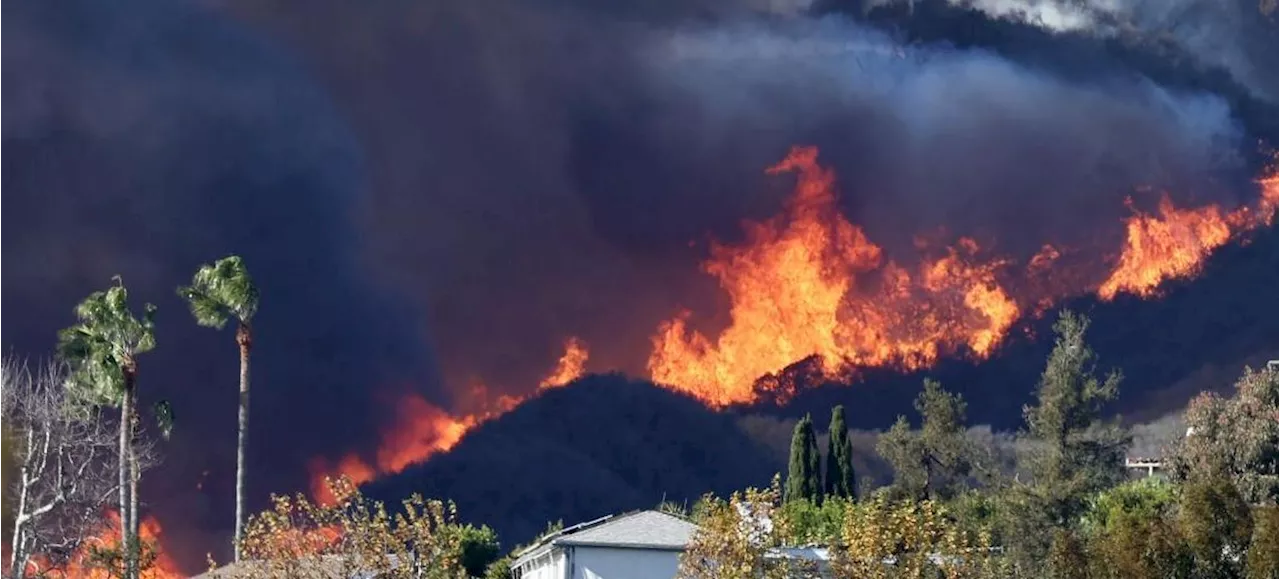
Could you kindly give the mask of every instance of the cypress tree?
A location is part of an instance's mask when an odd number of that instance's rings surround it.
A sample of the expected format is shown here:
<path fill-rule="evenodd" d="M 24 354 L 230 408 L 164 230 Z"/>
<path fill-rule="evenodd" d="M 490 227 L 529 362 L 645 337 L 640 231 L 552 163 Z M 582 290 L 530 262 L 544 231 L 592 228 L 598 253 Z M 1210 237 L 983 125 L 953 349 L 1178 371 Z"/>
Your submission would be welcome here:
<path fill-rule="evenodd" d="M 804 430 L 805 417 L 797 422 L 793 430 L 793 434 L 789 453 L 788 472 L 784 492 L 784 500 L 791 501 L 804 495 L 805 462 L 803 457 L 805 441 Z"/>
<path fill-rule="evenodd" d="M 825 496 L 834 497 L 851 498 L 855 496 L 855 483 L 852 462 L 852 451 L 845 419 L 843 405 L 837 405 L 832 410 L 832 415 L 829 427 L 829 434 L 824 491 Z"/>
<path fill-rule="evenodd" d="M 816 504 L 820 503 L 823 497 L 823 489 L 821 457 L 812 420 L 809 418 L 806 430 L 806 452 L 808 463 L 807 473 L 808 477 L 807 486 L 809 490 L 808 498 Z"/>
<path fill-rule="evenodd" d="M 796 424 L 793 434 L 789 460 L 789 466 L 784 498 L 788 501 L 802 499 L 818 501 L 821 493 L 820 463 L 817 451 L 816 436 L 813 430 L 811 417 L 807 415 Z"/>

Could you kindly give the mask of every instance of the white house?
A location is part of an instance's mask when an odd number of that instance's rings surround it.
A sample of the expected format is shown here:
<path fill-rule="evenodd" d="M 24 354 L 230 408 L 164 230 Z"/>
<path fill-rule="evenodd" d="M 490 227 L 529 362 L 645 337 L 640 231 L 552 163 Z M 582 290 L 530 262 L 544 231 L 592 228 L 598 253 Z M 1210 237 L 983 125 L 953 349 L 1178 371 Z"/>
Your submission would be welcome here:
<path fill-rule="evenodd" d="M 566 528 L 543 538 L 520 553 L 511 568 L 515 579 L 671 579 L 677 575 L 679 555 L 683 552 L 698 527 L 681 517 L 650 510 L 615 516 L 610 516 Z"/>

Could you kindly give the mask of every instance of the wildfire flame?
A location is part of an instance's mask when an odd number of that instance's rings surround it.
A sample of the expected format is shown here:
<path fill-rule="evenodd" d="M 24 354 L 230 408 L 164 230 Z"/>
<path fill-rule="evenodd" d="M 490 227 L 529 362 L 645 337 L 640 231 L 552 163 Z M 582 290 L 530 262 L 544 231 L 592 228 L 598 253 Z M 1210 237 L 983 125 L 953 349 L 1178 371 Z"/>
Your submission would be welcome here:
<path fill-rule="evenodd" d="M 409 466 L 426 460 L 435 454 L 452 449 L 469 430 L 484 422 L 506 413 L 521 403 L 526 398 L 508 395 L 493 396 L 486 385 L 478 381 L 472 381 L 467 398 L 479 407 L 471 412 L 454 416 L 416 394 L 407 395 L 396 403 L 397 416 L 392 428 L 385 430 L 373 463 L 369 463 L 358 454 L 351 453 L 332 463 L 322 458 L 313 459 L 310 466 L 312 497 L 321 504 L 332 504 L 334 500 L 325 479 L 344 475 L 354 484 L 359 485 L 381 476 L 400 472 Z M 565 341 L 565 351 L 550 374 L 539 382 L 538 390 L 561 386 L 583 375 L 589 352 L 587 344 L 579 338 L 571 337 Z"/>
<path fill-rule="evenodd" d="M 1160 202 L 1157 216 L 1138 213 L 1128 220 L 1126 227 L 1126 243 L 1118 265 L 1111 275 L 1098 289 L 1098 296 L 1109 301 L 1122 291 L 1145 297 L 1152 295 L 1164 280 L 1195 275 L 1209 254 L 1229 240 L 1232 233 L 1226 218 L 1217 206 L 1211 206 L 1195 209 L 1177 209 L 1165 195 Z"/>
<path fill-rule="evenodd" d="M 1165 281 L 1197 275 L 1208 255 L 1243 232 L 1273 223 L 1280 203 L 1275 172 L 1261 180 L 1258 203 L 1228 211 L 1214 205 L 1180 209 L 1165 195 L 1153 214 L 1136 211 L 1125 221 L 1125 243 L 1110 261 L 1098 258 L 1104 251 L 1047 244 L 1024 262 L 993 254 L 974 239 L 962 237 L 949 245 L 918 240 L 919 257 L 906 264 L 897 262 L 837 210 L 834 172 L 819 166 L 817 148 L 797 147 L 768 174 L 795 173 L 796 186 L 781 215 L 765 221 L 744 223 L 746 241 L 739 246 L 713 242 L 702 271 L 716 278 L 730 300 L 730 323 L 714 339 L 689 327 L 690 310 L 658 324 L 647 365 L 651 379 L 667 388 L 691 394 L 713 408 L 756 401 L 763 389 L 785 397 L 796 385 L 774 374 L 796 362 L 815 359 L 819 378 L 848 379 L 862 367 L 887 366 L 912 371 L 933 365 L 940 357 L 956 355 L 982 359 L 992 356 L 1021 316 L 1039 316 L 1064 297 L 1094 294 L 1107 301 L 1124 292 L 1150 298 Z M 483 383 L 472 382 L 469 395 L 473 410 L 452 415 L 414 395 L 399 402 L 396 424 L 383 433 L 383 443 L 372 464 L 353 453 L 332 464 L 320 460 L 313 464 L 313 492 L 318 499 L 325 498 L 324 475 L 344 474 L 358 484 L 402 469 L 453 447 L 468 430 L 517 406 L 525 397 L 491 395 Z M 588 356 L 586 344 L 571 337 L 553 371 L 538 384 L 537 392 L 563 384 L 583 374 Z"/>
<path fill-rule="evenodd" d="M 932 365 L 942 354 L 990 357 L 1022 312 L 1039 315 L 1061 297 L 1094 292 L 1108 301 L 1122 291 L 1149 298 L 1165 280 L 1196 275 L 1211 252 L 1239 233 L 1273 222 L 1277 206 L 1276 176 L 1261 180 L 1262 195 L 1257 207 L 1246 206 L 1228 214 L 1216 206 L 1180 210 L 1164 195 L 1156 215 L 1136 214 L 1127 221 L 1126 244 L 1112 272 L 1094 289 L 1075 275 L 1052 275 L 1064 251 L 1047 244 L 1026 263 L 1019 293 L 1002 286 L 999 275 L 1012 273 L 1013 261 L 987 255 L 975 240 L 962 237 L 939 257 L 924 257 L 911 269 L 884 258 L 884 251 L 837 211 L 833 173 L 817 165 L 817 148 L 797 147 L 768 173 L 797 172 L 797 185 L 783 215 L 762 223 L 745 223 L 747 242 L 740 246 L 713 244 L 703 271 L 717 278 L 730 299 L 731 324 L 714 340 L 687 327 L 688 311 L 659 325 L 647 367 L 653 380 L 671 389 L 688 392 L 713 407 L 756 401 L 760 388 L 787 387 L 778 381 L 761 382 L 760 378 L 810 356 L 816 356 L 826 378 L 846 378 L 859 367 L 892 366 L 911 371 Z"/>
<path fill-rule="evenodd" d="M 565 344 L 565 353 L 559 358 L 555 370 L 539 383 L 539 389 L 553 388 L 564 385 L 580 377 L 584 374 L 585 365 L 589 357 L 589 352 L 584 342 L 576 337 L 570 337 Z"/>
<path fill-rule="evenodd" d="M 39 561 L 32 562 L 33 571 L 46 571 L 48 576 L 60 579 L 109 579 L 113 576 L 105 569 L 95 567 L 91 564 L 93 548 L 118 549 L 120 544 L 119 531 L 120 520 L 117 512 L 109 510 L 100 530 L 85 541 L 82 547 L 73 554 L 69 562 L 63 567 L 43 570 Z M 152 564 L 140 574 L 143 579 L 180 579 L 187 576 L 163 549 L 161 541 L 162 527 L 153 517 L 144 517 L 139 524 L 139 536 L 143 542 L 153 546 L 156 556 Z"/>
<path fill-rule="evenodd" d="M 1199 273 L 1205 261 L 1214 250 L 1230 241 L 1236 234 L 1273 223 L 1277 207 L 1277 177 L 1273 175 L 1258 181 L 1262 194 L 1257 207 L 1245 206 L 1229 213 L 1214 205 L 1191 209 L 1176 209 L 1167 195 L 1162 195 L 1156 215 L 1137 212 L 1126 222 L 1126 241 L 1119 262 L 1108 278 L 1098 289 L 1097 294 L 1102 300 L 1112 300 L 1119 292 L 1128 292 L 1145 298 L 1156 294 L 1161 283 L 1170 279 L 1191 277 Z M 1132 208 L 1131 198 L 1125 201 Z"/>
<path fill-rule="evenodd" d="M 980 358 L 990 354 L 1021 311 L 995 278 L 1004 261 L 979 259 L 983 250 L 973 239 L 963 239 L 934 259 L 925 259 L 912 269 L 885 259 L 883 250 L 837 211 L 833 173 L 817 165 L 817 148 L 795 147 L 784 161 L 769 169 L 769 173 L 797 172 L 797 186 L 784 215 L 762 223 L 745 223 L 747 242 L 740 247 L 713 243 L 704 271 L 716 277 L 731 300 L 731 323 L 714 341 L 686 326 L 687 312 L 659 325 L 647 367 L 654 381 L 673 389 L 689 392 L 713 407 L 756 400 L 758 378 L 812 355 L 818 355 L 824 371 L 834 378 L 861 366 L 892 365 L 912 369 L 929 366 L 942 354 L 964 348 Z"/>

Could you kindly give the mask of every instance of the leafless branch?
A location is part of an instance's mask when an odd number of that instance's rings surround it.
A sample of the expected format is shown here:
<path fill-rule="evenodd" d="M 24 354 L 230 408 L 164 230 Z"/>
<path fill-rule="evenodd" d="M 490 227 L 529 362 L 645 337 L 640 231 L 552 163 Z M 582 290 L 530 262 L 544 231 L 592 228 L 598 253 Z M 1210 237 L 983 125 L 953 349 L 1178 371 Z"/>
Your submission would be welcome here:
<path fill-rule="evenodd" d="M 105 510 L 116 489 L 117 454 L 112 421 L 100 409 L 73 403 L 64 393 L 65 368 L 58 363 L 45 363 L 33 369 L 21 361 L 6 358 L 0 368 L 2 385 L 0 389 L 5 431 L 20 462 L 19 475 L 5 482 L 4 492 L 16 497 L 7 576 L 21 577 L 32 568 L 47 569 L 65 562 L 86 538 L 100 529 Z"/>

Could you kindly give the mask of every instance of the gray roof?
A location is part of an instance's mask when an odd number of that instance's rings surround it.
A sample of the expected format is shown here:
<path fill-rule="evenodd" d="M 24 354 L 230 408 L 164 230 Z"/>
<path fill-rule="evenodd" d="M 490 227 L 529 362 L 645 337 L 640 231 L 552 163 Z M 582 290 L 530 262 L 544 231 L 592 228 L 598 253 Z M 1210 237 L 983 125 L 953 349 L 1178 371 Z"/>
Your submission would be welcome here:
<path fill-rule="evenodd" d="M 571 545 L 620 546 L 646 548 L 684 549 L 697 529 L 694 524 L 678 516 L 652 510 L 646 510 L 610 518 L 594 526 L 557 538 L 554 542 L 558 544 Z"/>
<path fill-rule="evenodd" d="M 653 510 L 644 510 L 616 516 L 608 516 L 569 527 L 545 537 L 521 552 L 515 564 L 518 564 L 529 556 L 555 546 L 587 546 L 670 550 L 684 550 L 698 527 L 682 517 Z"/>

